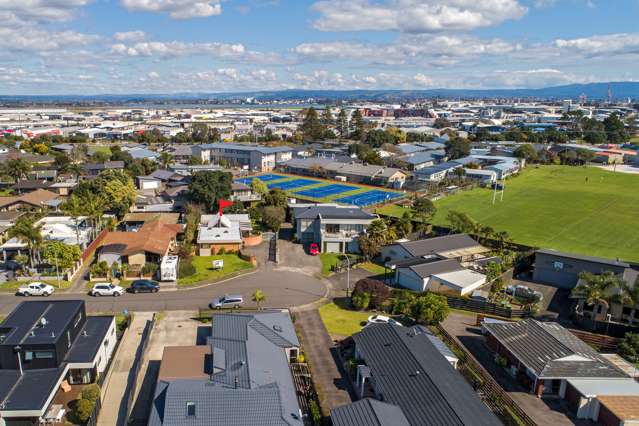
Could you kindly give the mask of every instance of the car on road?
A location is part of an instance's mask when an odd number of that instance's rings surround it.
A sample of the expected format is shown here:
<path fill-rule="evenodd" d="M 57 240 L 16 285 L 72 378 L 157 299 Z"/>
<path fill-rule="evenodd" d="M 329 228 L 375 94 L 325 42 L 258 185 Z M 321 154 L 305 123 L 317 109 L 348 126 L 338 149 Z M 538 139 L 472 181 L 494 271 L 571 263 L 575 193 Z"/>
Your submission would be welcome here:
<path fill-rule="evenodd" d="M 160 289 L 160 285 L 156 281 L 148 280 L 134 280 L 128 290 L 130 292 L 135 294 L 144 292 L 151 293 L 157 293 Z"/>
<path fill-rule="evenodd" d="M 17 295 L 28 296 L 49 296 L 54 293 L 55 289 L 53 286 L 40 282 L 33 282 L 21 287 L 17 290 Z"/>
<path fill-rule="evenodd" d="M 218 298 L 214 298 L 209 305 L 211 309 L 234 308 L 239 308 L 243 303 L 243 297 L 240 295 L 225 295 Z"/>
<path fill-rule="evenodd" d="M 387 323 L 393 325 L 399 326 L 403 326 L 402 324 L 395 320 L 387 316 L 381 315 L 373 315 L 368 317 L 368 321 L 367 325 L 374 324 L 382 324 Z"/>
<path fill-rule="evenodd" d="M 89 294 L 96 297 L 103 296 L 111 296 L 116 297 L 121 296 L 124 292 L 124 288 L 120 286 L 109 283 L 99 283 L 95 284 Z"/>
<path fill-rule="evenodd" d="M 313 256 L 316 256 L 320 254 L 319 247 L 317 243 L 311 243 L 309 247 L 309 254 Z"/>

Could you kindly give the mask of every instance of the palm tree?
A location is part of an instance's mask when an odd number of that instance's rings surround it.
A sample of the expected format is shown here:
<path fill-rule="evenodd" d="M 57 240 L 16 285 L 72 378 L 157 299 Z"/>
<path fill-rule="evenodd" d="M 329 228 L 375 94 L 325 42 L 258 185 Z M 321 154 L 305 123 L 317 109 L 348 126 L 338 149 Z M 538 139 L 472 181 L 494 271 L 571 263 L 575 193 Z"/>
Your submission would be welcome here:
<path fill-rule="evenodd" d="M 609 303 L 613 295 L 611 294 L 612 290 L 622 287 L 623 280 L 609 270 L 601 274 L 593 274 L 589 272 L 583 272 L 579 275 L 580 281 L 578 285 L 572 291 L 573 296 L 583 300 L 588 306 L 601 305 L 609 310 Z"/>
<path fill-rule="evenodd" d="M 95 238 L 100 230 L 101 226 L 101 219 L 104 212 L 104 200 L 99 196 L 90 192 L 83 194 L 81 201 L 82 201 L 83 209 L 84 214 L 89 218 L 93 226 L 93 237 Z"/>
<path fill-rule="evenodd" d="M 506 231 L 500 231 L 495 234 L 495 236 L 499 242 L 500 248 L 502 250 L 504 249 L 505 243 L 510 242 L 511 242 L 511 239 L 509 235 Z"/>
<path fill-rule="evenodd" d="M 258 310 L 261 309 L 261 303 L 265 301 L 265 296 L 262 290 L 260 289 L 256 289 L 252 296 L 252 299 L 257 305 Z"/>
<path fill-rule="evenodd" d="M 14 182 L 16 183 L 27 175 L 31 169 L 31 164 L 27 161 L 23 159 L 18 158 L 16 159 L 11 159 L 6 162 L 3 168 L 3 173 L 12 178 L 13 178 Z"/>
<path fill-rule="evenodd" d="M 173 161 L 173 155 L 168 152 L 162 152 L 159 157 L 159 161 L 162 167 L 162 168 L 166 169 Z"/>
<path fill-rule="evenodd" d="M 39 250 L 42 244 L 43 240 L 41 233 L 42 229 L 42 225 L 35 225 L 35 221 L 33 219 L 25 217 L 18 220 L 14 226 L 8 230 L 8 234 L 9 238 L 15 238 L 27 245 L 29 255 L 29 259 L 31 267 L 34 267 L 36 263 L 36 258 L 39 258 Z"/>
<path fill-rule="evenodd" d="M 73 194 L 66 202 L 61 205 L 61 210 L 66 214 L 73 218 L 75 223 L 76 241 L 77 244 L 80 245 L 79 219 L 84 213 L 84 207 L 82 203 L 78 197 Z"/>
<path fill-rule="evenodd" d="M 79 178 L 79 177 L 85 173 L 85 169 L 80 165 L 75 163 L 70 163 L 65 167 L 65 171 L 75 176 L 76 182 Z"/>
<path fill-rule="evenodd" d="M 630 322 L 632 322 L 634 318 L 637 305 L 639 305 L 639 276 L 635 281 L 633 285 L 631 285 L 625 282 L 621 281 L 620 293 L 613 299 L 622 305 L 622 308 L 628 305 L 631 309 L 630 315 L 629 313 Z"/>
<path fill-rule="evenodd" d="M 495 232 L 493 228 L 487 225 L 486 226 L 482 225 L 478 225 L 478 235 L 482 237 L 484 244 L 487 240 L 493 236 Z"/>

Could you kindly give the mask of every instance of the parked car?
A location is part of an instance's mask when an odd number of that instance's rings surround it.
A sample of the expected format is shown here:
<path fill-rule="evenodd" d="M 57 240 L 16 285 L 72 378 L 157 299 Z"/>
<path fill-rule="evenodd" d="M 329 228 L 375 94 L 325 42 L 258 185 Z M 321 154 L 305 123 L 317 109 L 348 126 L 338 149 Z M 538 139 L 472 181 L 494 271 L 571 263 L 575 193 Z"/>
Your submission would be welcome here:
<path fill-rule="evenodd" d="M 234 308 L 239 308 L 243 303 L 243 297 L 240 295 L 225 295 L 218 298 L 214 298 L 209 305 L 211 309 Z"/>
<path fill-rule="evenodd" d="M 132 282 L 132 283 L 128 290 L 132 293 L 136 294 L 145 292 L 150 293 L 157 293 L 160 289 L 160 285 L 156 281 L 148 280 L 137 280 Z"/>
<path fill-rule="evenodd" d="M 112 296 L 116 297 L 121 296 L 124 292 L 123 287 L 111 284 L 112 283 L 96 283 L 90 292 L 91 295 L 96 297 L 103 296 Z"/>
<path fill-rule="evenodd" d="M 393 325 L 399 326 L 403 326 L 402 324 L 395 320 L 387 316 L 381 315 L 373 315 L 368 317 L 368 321 L 367 325 L 374 324 L 380 324 L 387 323 Z"/>
<path fill-rule="evenodd" d="M 540 301 L 544 300 L 543 299 L 543 293 L 534 290 L 524 285 L 509 285 L 505 290 L 507 294 L 524 299 Z"/>
<path fill-rule="evenodd" d="M 319 247 L 317 243 L 311 243 L 309 247 L 309 254 L 313 256 L 316 256 L 320 254 Z"/>
<path fill-rule="evenodd" d="M 17 290 L 17 295 L 28 296 L 49 296 L 54 293 L 55 289 L 53 286 L 40 282 L 33 282 L 21 287 Z"/>

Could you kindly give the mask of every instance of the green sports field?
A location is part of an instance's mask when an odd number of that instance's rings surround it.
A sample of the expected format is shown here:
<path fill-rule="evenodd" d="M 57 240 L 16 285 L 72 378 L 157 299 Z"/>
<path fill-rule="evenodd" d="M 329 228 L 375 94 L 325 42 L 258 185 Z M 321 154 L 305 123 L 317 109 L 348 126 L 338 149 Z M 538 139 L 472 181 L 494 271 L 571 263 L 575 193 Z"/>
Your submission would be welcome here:
<path fill-rule="evenodd" d="M 445 226 L 447 212 L 451 210 L 463 211 L 484 225 L 489 225 L 497 231 L 507 231 L 515 242 L 533 246 L 590 255 L 634 261 L 639 261 L 639 175 L 609 172 L 593 167 L 544 166 L 539 168 L 528 167 L 520 176 L 507 180 L 503 201 L 492 204 L 493 192 L 489 189 L 478 189 L 462 192 L 435 202 L 438 210 L 434 223 Z"/>

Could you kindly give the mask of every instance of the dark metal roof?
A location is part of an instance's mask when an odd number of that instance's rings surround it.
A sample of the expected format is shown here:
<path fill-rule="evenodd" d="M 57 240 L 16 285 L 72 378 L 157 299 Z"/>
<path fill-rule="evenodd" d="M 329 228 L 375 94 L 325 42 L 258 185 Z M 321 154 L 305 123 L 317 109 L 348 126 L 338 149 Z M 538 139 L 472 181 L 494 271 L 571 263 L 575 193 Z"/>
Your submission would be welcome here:
<path fill-rule="evenodd" d="M 466 234 L 452 234 L 454 235 L 449 235 L 425 239 L 420 240 L 396 243 L 406 250 L 413 256 L 423 256 L 429 254 L 433 254 L 473 247 L 482 246 Z"/>
<path fill-rule="evenodd" d="M 114 320 L 114 316 L 88 316 L 83 328 L 78 335 L 66 356 L 65 361 L 70 362 L 92 362 L 100 348 L 101 343 L 104 339 L 110 327 Z"/>
<path fill-rule="evenodd" d="M 55 343 L 69 323 L 76 317 L 79 312 L 84 312 L 84 301 L 78 300 L 59 300 L 57 301 L 33 301 L 21 302 L 2 323 L 2 327 L 11 329 L 2 345 L 37 344 Z M 45 318 L 45 325 L 42 325 L 42 318 Z"/>
<path fill-rule="evenodd" d="M 63 364 L 57 368 L 25 370 L 21 376 L 19 371 L 11 370 L 0 370 L 0 411 L 42 410 L 48 398 L 55 390 L 56 386 L 65 372 L 67 364 Z"/>
<path fill-rule="evenodd" d="M 613 365 L 588 345 L 557 323 L 544 323 L 531 319 L 515 322 L 493 323 L 484 323 L 485 328 L 511 353 L 539 378 L 614 378 L 627 377 L 625 373 Z"/>
<path fill-rule="evenodd" d="M 400 327 L 387 324 L 372 324 L 353 336 L 358 350 L 369 368 L 374 378 L 376 390 L 384 401 L 399 406 L 411 425 L 471 425 L 475 426 L 490 425 L 500 425 L 499 421 L 494 415 L 482 402 L 462 376 L 453 368 L 432 343 L 425 334 L 417 332 L 407 327 Z"/>
<path fill-rule="evenodd" d="M 366 212 L 360 208 L 356 207 L 317 206 L 313 206 L 301 211 L 296 208 L 295 215 L 295 219 L 314 219 L 320 216 L 325 219 L 342 219 L 346 220 L 350 219 L 367 220 L 372 220 L 377 218 L 377 216 Z"/>
<path fill-rule="evenodd" d="M 401 409 L 395 405 L 385 403 L 374 399 L 367 398 L 362 400 L 343 406 L 331 410 L 331 417 L 333 426 L 409 426 L 409 423 Z"/>
<path fill-rule="evenodd" d="M 536 251 L 536 253 L 552 256 L 584 261 L 589 262 L 614 266 L 625 268 L 629 268 L 630 265 L 622 261 L 598 257 L 562 252 L 556 250 L 550 249 L 541 249 Z"/>

